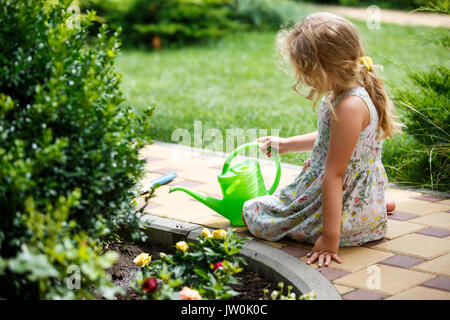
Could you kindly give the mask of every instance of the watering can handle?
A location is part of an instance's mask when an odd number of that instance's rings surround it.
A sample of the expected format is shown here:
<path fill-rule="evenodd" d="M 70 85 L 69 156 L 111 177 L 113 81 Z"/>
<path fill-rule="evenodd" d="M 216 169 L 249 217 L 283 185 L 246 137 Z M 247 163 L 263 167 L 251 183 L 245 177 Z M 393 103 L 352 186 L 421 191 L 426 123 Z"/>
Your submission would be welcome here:
<path fill-rule="evenodd" d="M 241 152 L 251 147 L 259 147 L 260 143 L 255 142 L 251 142 L 251 143 L 244 144 L 235 149 L 231 154 L 227 157 L 223 167 L 222 174 L 226 174 L 225 173 L 229 168 L 233 159 Z M 276 168 L 277 170 L 275 179 L 272 186 L 271 187 L 268 191 L 269 195 L 273 194 L 278 186 L 280 180 L 281 174 L 281 169 L 280 160 L 278 155 L 276 152 L 272 152 L 273 159 L 275 160 Z"/>

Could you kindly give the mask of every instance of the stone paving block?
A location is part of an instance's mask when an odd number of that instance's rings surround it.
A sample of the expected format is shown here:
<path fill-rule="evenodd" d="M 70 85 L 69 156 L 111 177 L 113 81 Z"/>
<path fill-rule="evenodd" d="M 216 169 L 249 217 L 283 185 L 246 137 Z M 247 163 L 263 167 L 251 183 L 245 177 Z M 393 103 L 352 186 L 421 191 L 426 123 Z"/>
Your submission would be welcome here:
<path fill-rule="evenodd" d="M 442 212 L 448 209 L 448 207 L 444 205 L 436 203 L 431 203 L 427 201 L 418 200 L 414 199 L 404 199 L 397 202 L 395 211 L 397 211 L 411 214 L 415 214 L 421 216 L 425 216 L 433 213 Z"/>
<path fill-rule="evenodd" d="M 435 258 L 450 251 L 450 243 L 448 240 L 417 234 L 408 234 L 384 243 L 374 246 L 373 249 L 381 250 L 425 259 L 428 260 Z"/>
<path fill-rule="evenodd" d="M 410 220 L 409 222 L 421 224 L 426 225 L 432 227 L 450 230 L 450 214 L 445 212 L 438 212 L 440 213 L 436 213 Z"/>
<path fill-rule="evenodd" d="M 196 181 L 180 179 L 175 179 L 167 185 L 171 186 L 170 187 L 178 185 L 179 186 L 181 186 L 189 188 L 195 188 L 199 186 L 203 185 L 206 183 Z"/>
<path fill-rule="evenodd" d="M 388 295 L 379 293 L 372 291 L 358 289 L 344 295 L 343 294 L 343 299 L 346 300 L 380 300 L 384 299 L 388 297 Z"/>
<path fill-rule="evenodd" d="M 174 172 L 178 174 L 183 171 L 178 168 L 170 167 L 156 167 L 150 170 L 152 171 L 150 172 L 155 173 L 161 175 L 169 174 L 170 173 Z"/>
<path fill-rule="evenodd" d="M 320 273 L 330 281 L 332 281 L 344 276 L 350 274 L 350 272 L 336 269 L 331 267 L 323 267 L 317 269 Z"/>
<path fill-rule="evenodd" d="M 310 252 L 310 250 L 308 249 L 297 246 L 285 246 L 280 250 L 282 250 L 296 257 L 302 257 L 306 255 L 306 254 Z"/>
<path fill-rule="evenodd" d="M 426 201 L 431 202 L 438 202 L 444 200 L 442 197 L 439 197 L 431 195 L 425 194 L 421 194 L 423 195 L 417 196 L 412 197 L 413 199 Z"/>
<path fill-rule="evenodd" d="M 377 275 L 372 269 L 365 268 L 335 280 L 334 283 L 340 285 L 374 291 L 380 293 L 391 295 L 399 293 L 407 289 L 420 284 L 428 280 L 432 279 L 434 275 L 408 270 L 406 269 L 393 267 L 385 265 L 377 264 L 374 268 L 378 267 L 379 283 L 379 287 L 372 288 L 378 284 L 372 280 L 376 279 Z"/>
<path fill-rule="evenodd" d="M 368 242 L 363 244 L 362 247 L 371 248 L 374 246 L 379 245 L 377 244 L 383 243 L 389 241 L 388 239 L 384 238 L 377 240 Z"/>
<path fill-rule="evenodd" d="M 193 223 L 197 223 L 198 220 L 205 217 L 208 217 L 215 214 L 215 212 L 209 208 L 199 203 L 192 202 L 188 205 L 184 202 L 173 202 L 157 208 L 152 211 L 153 212 L 165 214 L 166 217 L 177 220 L 185 221 Z"/>
<path fill-rule="evenodd" d="M 197 166 L 193 167 L 186 167 L 183 171 L 179 173 L 179 176 L 184 179 L 190 180 L 207 183 L 218 183 L 217 176 L 220 172 L 217 170 L 210 169 L 206 167 L 205 168 L 201 166 Z"/>
<path fill-rule="evenodd" d="M 385 238 L 389 239 L 393 239 L 403 235 L 417 231 L 426 228 L 422 225 L 421 225 L 404 221 L 400 221 L 388 219 L 388 225 L 387 232 L 385 236 Z"/>
<path fill-rule="evenodd" d="M 256 240 L 271 246 L 279 249 L 283 250 L 283 249 L 286 245 L 280 242 L 268 241 L 260 239 L 256 239 Z M 252 236 L 251 236 L 252 238 L 254 237 Z"/>
<path fill-rule="evenodd" d="M 140 159 L 144 159 L 148 162 L 153 163 L 157 162 L 161 162 L 165 161 L 165 158 L 161 157 L 154 156 L 152 155 L 147 155 L 145 156 L 144 156 Z"/>
<path fill-rule="evenodd" d="M 380 264 L 409 269 L 410 268 L 421 263 L 425 262 L 426 260 L 419 258 L 411 257 L 403 255 L 395 255 L 378 263 L 380 263 Z"/>
<path fill-rule="evenodd" d="M 231 229 L 236 233 L 240 233 L 247 230 L 249 229 L 245 226 L 232 226 Z"/>
<path fill-rule="evenodd" d="M 146 173 L 144 177 L 140 180 L 140 183 L 144 186 L 151 182 L 151 181 L 160 177 L 161 177 L 161 174 L 152 172 L 151 171 L 147 173 Z"/>
<path fill-rule="evenodd" d="M 313 246 L 310 244 L 302 242 L 299 242 L 286 237 L 284 238 L 283 238 L 279 241 L 287 245 L 296 246 L 304 248 L 311 249 Z"/>
<path fill-rule="evenodd" d="M 192 188 L 192 190 L 205 194 L 221 199 L 223 198 L 223 195 L 219 184 L 216 179 L 214 182 L 202 183 L 202 184 Z"/>
<path fill-rule="evenodd" d="M 394 255 L 391 253 L 385 252 L 363 247 L 347 247 L 343 248 L 340 248 L 338 252 L 339 257 L 344 261 L 340 264 L 334 261 L 329 264 L 329 267 L 335 268 L 341 270 L 350 272 L 354 272 L 361 269 L 365 267 L 386 259 Z M 306 257 L 300 258 L 305 262 L 309 259 Z M 312 266 L 317 269 L 317 261 Z"/>
<path fill-rule="evenodd" d="M 448 277 L 439 276 L 437 277 L 432 279 L 425 282 L 420 285 L 423 286 L 431 288 L 445 291 L 450 292 L 450 278 Z"/>
<path fill-rule="evenodd" d="M 339 293 L 339 294 L 344 295 L 354 290 L 354 288 L 347 287 L 339 285 L 334 285 L 334 286 Z"/>
<path fill-rule="evenodd" d="M 145 207 L 143 211 L 143 212 L 147 213 L 151 213 L 152 210 L 163 206 L 150 200 Z M 145 201 L 144 196 L 140 197 L 135 199 L 135 200 L 137 204 L 137 209 L 141 209 L 145 205 Z"/>
<path fill-rule="evenodd" d="M 180 191 L 174 192 L 169 194 L 169 190 L 171 186 L 164 185 L 156 189 L 154 195 L 155 196 L 150 199 L 150 202 L 153 202 L 166 206 L 173 203 L 181 203 L 187 206 L 191 204 L 192 203 L 188 202 L 191 197 L 185 193 Z"/>
<path fill-rule="evenodd" d="M 387 215 L 388 219 L 391 219 L 401 221 L 406 221 L 417 218 L 420 216 L 413 214 L 403 213 L 401 212 L 395 211 L 393 212 L 392 212 Z"/>
<path fill-rule="evenodd" d="M 212 216 L 208 216 L 196 219 L 197 223 L 203 226 L 204 226 L 212 228 L 225 228 L 225 229 L 231 226 L 228 219 L 220 217 Z"/>
<path fill-rule="evenodd" d="M 427 272 L 440 275 L 450 277 L 450 254 L 445 254 L 447 255 L 444 255 L 434 259 L 415 266 L 411 269 L 414 270 L 420 271 L 424 272 Z"/>
<path fill-rule="evenodd" d="M 398 294 L 391 296 L 386 300 L 450 300 L 450 293 L 440 290 L 433 289 L 421 286 L 416 286 Z"/>
<path fill-rule="evenodd" d="M 386 193 L 392 197 L 395 201 L 397 201 L 421 195 L 421 193 L 419 192 L 404 190 L 396 188 L 389 187 L 387 188 L 386 189 Z"/>
<path fill-rule="evenodd" d="M 425 235 L 432 236 L 440 238 L 448 238 L 446 237 L 450 236 L 450 230 L 444 229 L 434 228 L 430 227 L 432 228 L 428 228 L 420 230 L 415 233 L 417 233 Z"/>
<path fill-rule="evenodd" d="M 450 199 L 446 199 L 446 200 L 439 201 L 438 204 L 449 206 L 450 206 Z"/>

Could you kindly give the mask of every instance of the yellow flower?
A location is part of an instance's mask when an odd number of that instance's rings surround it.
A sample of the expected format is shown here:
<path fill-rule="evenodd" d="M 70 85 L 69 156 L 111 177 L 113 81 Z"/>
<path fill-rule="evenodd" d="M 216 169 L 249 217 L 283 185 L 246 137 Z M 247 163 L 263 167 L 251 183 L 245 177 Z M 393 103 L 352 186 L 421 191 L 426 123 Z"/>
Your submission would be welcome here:
<path fill-rule="evenodd" d="M 160 258 L 163 259 L 165 259 L 167 256 L 167 254 L 162 252 L 160 254 Z"/>
<path fill-rule="evenodd" d="M 347 218 L 347 213 L 345 212 L 342 213 L 342 217 L 341 221 L 344 222 L 345 222 L 345 221 Z"/>
<path fill-rule="evenodd" d="M 137 266 L 144 266 L 151 262 L 151 255 L 150 257 L 148 253 L 142 253 L 136 257 L 133 261 Z"/>
<path fill-rule="evenodd" d="M 323 228 L 322 225 L 317 228 L 317 229 L 319 232 L 322 231 Z"/>
<path fill-rule="evenodd" d="M 189 248 L 189 247 L 185 241 L 180 241 L 176 243 L 176 248 L 181 251 L 184 252 L 186 252 Z"/>
<path fill-rule="evenodd" d="M 377 185 L 375 181 L 373 184 L 373 187 L 377 187 L 375 186 Z"/>
<path fill-rule="evenodd" d="M 318 219 L 320 216 L 320 212 L 316 212 L 314 215 L 314 218 Z"/>
<path fill-rule="evenodd" d="M 372 157 L 369 161 L 370 164 L 373 164 L 374 163 L 374 159 Z"/>
<path fill-rule="evenodd" d="M 219 230 L 214 230 L 212 233 L 212 238 L 215 239 L 220 240 L 224 240 L 227 236 L 227 234 L 226 230 L 222 229 L 217 229 Z"/>
<path fill-rule="evenodd" d="M 202 231 L 202 236 L 206 238 L 210 238 L 212 235 L 209 229 L 205 228 L 203 228 Z"/>
<path fill-rule="evenodd" d="M 352 176 L 356 178 L 358 175 L 358 173 L 356 171 Z"/>

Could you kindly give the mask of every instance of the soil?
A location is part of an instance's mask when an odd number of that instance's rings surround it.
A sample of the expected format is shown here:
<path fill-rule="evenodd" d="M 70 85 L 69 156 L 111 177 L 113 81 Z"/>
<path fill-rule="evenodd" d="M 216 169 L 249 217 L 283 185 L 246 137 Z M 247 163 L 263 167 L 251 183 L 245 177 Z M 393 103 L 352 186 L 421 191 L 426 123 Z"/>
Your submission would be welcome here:
<path fill-rule="evenodd" d="M 124 291 L 125 295 L 121 296 L 117 296 L 117 300 L 137 300 L 141 299 L 140 295 L 129 286 L 130 281 L 132 281 L 136 272 L 139 268 L 134 264 L 133 259 L 142 252 L 148 253 L 152 256 L 152 260 L 158 260 L 160 252 L 173 253 L 165 248 L 158 246 L 152 246 L 137 244 L 128 244 L 124 243 L 120 244 L 109 245 L 108 250 L 113 250 L 119 253 L 120 256 L 112 268 L 108 270 L 108 274 L 110 274 L 114 283 Z M 273 283 L 258 273 L 249 270 L 245 269 L 235 276 L 241 284 L 232 286 L 234 290 L 241 294 L 231 299 L 234 300 L 258 300 L 264 297 L 263 289 L 267 289 L 271 292 L 278 289 L 277 284 Z"/>

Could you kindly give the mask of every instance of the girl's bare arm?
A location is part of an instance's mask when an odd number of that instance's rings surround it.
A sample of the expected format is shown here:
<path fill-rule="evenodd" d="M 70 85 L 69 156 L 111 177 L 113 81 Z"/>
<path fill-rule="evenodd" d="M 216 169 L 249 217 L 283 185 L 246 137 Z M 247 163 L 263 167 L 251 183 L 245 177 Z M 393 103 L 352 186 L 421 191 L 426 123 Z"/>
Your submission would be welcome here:
<path fill-rule="evenodd" d="M 311 152 L 313 148 L 315 140 L 317 136 L 317 131 L 306 134 L 292 137 L 288 138 L 283 138 L 270 136 L 258 138 L 257 141 L 261 143 L 260 147 L 261 151 L 265 152 L 267 156 L 271 157 L 271 150 L 268 149 L 270 146 L 272 150 L 276 150 L 279 154 L 284 154 L 292 152 Z"/>
<path fill-rule="evenodd" d="M 287 149 L 291 152 L 311 152 L 313 148 L 318 132 L 319 131 L 315 131 L 313 132 L 297 136 L 289 137 L 291 138 L 286 138 Z"/>
<path fill-rule="evenodd" d="M 322 183 L 322 203 L 323 227 L 321 236 L 316 242 L 312 252 L 307 256 L 310 257 L 308 264 L 317 260 L 319 266 L 328 265 L 332 259 L 341 262 L 341 259 L 336 255 L 339 247 L 340 232 L 342 209 L 342 194 L 343 176 L 348 165 L 351 156 L 359 138 L 361 132 L 365 127 L 369 120 L 369 112 L 365 104 L 359 97 L 350 96 L 343 99 L 336 107 L 336 112 L 337 120 L 331 119 L 330 128 L 330 141 L 326 161 L 326 166 Z"/>

